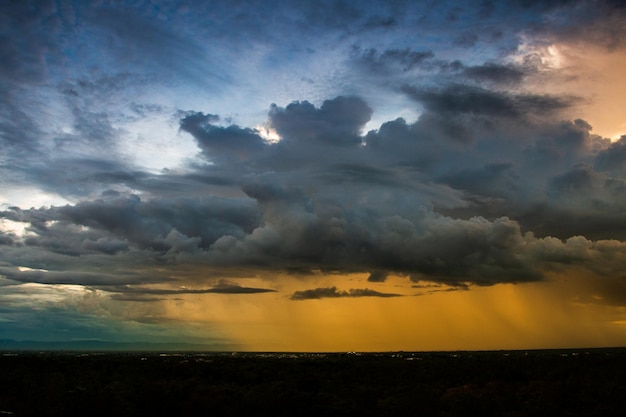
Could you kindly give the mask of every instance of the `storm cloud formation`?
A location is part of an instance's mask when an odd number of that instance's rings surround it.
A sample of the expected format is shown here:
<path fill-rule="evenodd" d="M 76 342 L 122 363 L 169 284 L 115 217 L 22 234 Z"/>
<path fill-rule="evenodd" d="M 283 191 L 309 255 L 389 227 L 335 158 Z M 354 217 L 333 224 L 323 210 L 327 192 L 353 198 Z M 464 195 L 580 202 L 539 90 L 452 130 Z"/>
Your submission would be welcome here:
<path fill-rule="evenodd" d="M 52 283 L 57 282 L 102 285 L 103 275 L 65 271 L 73 258 L 80 267 L 82 258 L 106 263 L 110 257 L 132 269 L 145 262 L 170 264 L 185 263 L 221 267 L 245 267 L 270 271 L 301 271 L 370 272 L 381 283 L 390 272 L 417 279 L 482 285 L 542 280 L 546 269 L 559 264 L 576 265 L 608 275 L 622 271 L 623 262 L 607 262 L 602 247 L 621 254 L 626 248 L 622 241 L 590 241 L 577 235 L 619 239 L 626 200 L 623 165 L 619 163 L 621 142 L 611 143 L 589 134 L 590 126 L 580 119 L 572 122 L 530 121 L 516 105 L 553 109 L 562 99 L 553 97 L 515 99 L 485 90 L 446 87 L 445 94 L 421 93 L 412 98 L 424 102 L 428 111 L 412 125 L 397 119 L 362 137 L 358 134 L 372 113 L 363 99 L 341 96 L 324 102 L 320 109 L 307 102 L 294 102 L 283 108 L 273 104 L 269 112 L 269 124 L 284 138 L 276 143 L 265 142 L 256 129 L 211 125 L 218 118 L 198 113 L 184 115 L 180 120 L 180 129 L 192 135 L 210 166 L 198 167 L 199 175 L 222 175 L 243 193 L 240 197 L 143 198 L 138 195 L 115 195 L 65 206 L 34 209 L 12 208 L 1 213 L 5 219 L 28 224 L 24 238 L 5 236 L 6 255 L 30 253 L 29 267 L 53 271 L 4 274 L 14 280 Z M 464 112 L 463 128 L 471 133 L 461 145 L 456 137 L 437 138 L 440 126 L 431 126 L 430 116 L 445 120 L 447 112 Z M 519 137 L 504 136 L 511 123 L 525 124 Z M 505 123 L 484 124 L 482 116 L 506 116 Z M 567 220 L 535 228 L 538 218 Z"/>
<path fill-rule="evenodd" d="M 278 1 L 271 6 L 164 2 L 155 8 L 105 1 L 92 5 L 36 0 L 1 5 L 0 103 L 0 285 L 17 289 L 24 285 L 73 286 L 106 293 L 116 301 L 150 301 L 201 294 L 272 293 L 282 285 L 243 285 L 238 279 L 279 276 L 299 284 L 300 277 L 360 273 L 372 285 L 383 285 L 392 277 L 405 277 L 408 286 L 424 281 L 458 288 L 544 281 L 572 270 L 588 278 L 598 298 L 626 306 L 626 136 L 614 140 L 595 133 L 593 124 L 578 114 L 592 100 L 589 94 L 567 83 L 590 74 L 573 72 L 575 59 L 561 50 L 582 41 L 609 54 L 624 53 L 626 11 L 615 2 L 599 1 L 482 3 L 478 8 L 445 3 L 435 10 L 404 1 L 361 3 L 325 1 L 307 5 Z M 299 291 L 289 286 L 290 299 L 397 296 L 393 292 L 325 286 Z M 569 88 L 542 88 L 555 83 Z"/>

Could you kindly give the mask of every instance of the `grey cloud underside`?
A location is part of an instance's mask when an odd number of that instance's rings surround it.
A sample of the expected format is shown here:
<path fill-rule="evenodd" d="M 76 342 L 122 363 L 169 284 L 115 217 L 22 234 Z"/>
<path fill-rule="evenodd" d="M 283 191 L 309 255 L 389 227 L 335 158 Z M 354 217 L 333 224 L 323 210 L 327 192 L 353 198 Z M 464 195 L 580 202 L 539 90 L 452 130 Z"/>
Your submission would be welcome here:
<path fill-rule="evenodd" d="M 402 296 L 398 294 L 388 293 L 383 293 L 373 290 L 365 288 L 363 289 L 351 289 L 347 291 L 338 290 L 336 287 L 329 287 L 325 288 L 318 288 L 294 292 L 290 297 L 291 300 L 304 300 L 328 298 L 345 298 L 368 297 L 378 297 L 385 298 Z"/>
<path fill-rule="evenodd" d="M 73 271 L 23 270 L 21 271 L 15 268 L 0 267 L 0 275 L 19 283 L 59 284 L 76 285 L 92 285 L 96 286 L 107 285 L 136 284 L 143 283 L 160 282 L 166 279 L 152 279 L 132 273 L 123 274 L 122 272 L 117 273 L 97 272 Z"/>
<path fill-rule="evenodd" d="M 402 78 L 419 77 L 428 74 L 436 74 L 445 79 L 453 78 L 483 84 L 507 86 L 513 86 L 521 83 L 527 75 L 532 75 L 536 70 L 535 66 L 529 64 L 523 65 L 509 63 L 487 62 L 480 65 L 466 65 L 458 60 L 449 61 L 438 58 L 433 51 L 413 50 L 409 48 L 401 49 L 386 49 L 379 51 L 375 48 L 363 49 L 355 44 L 352 49 L 352 57 L 355 67 L 368 75 L 374 75 L 386 80 Z"/>
<path fill-rule="evenodd" d="M 495 63 L 484 63 L 486 64 L 475 66 L 463 67 L 462 74 L 471 79 L 499 84 L 516 84 L 522 81 L 525 75 L 524 69 L 510 64 L 506 65 Z"/>
<path fill-rule="evenodd" d="M 150 302 L 160 300 L 165 296 L 172 296 L 190 294 L 255 294 L 276 292 L 276 290 L 264 288 L 247 287 L 236 285 L 223 284 L 211 288 L 195 289 L 181 288 L 183 289 L 160 289 L 131 286 L 124 286 L 102 287 L 103 290 L 113 294 L 111 298 L 121 301 L 133 301 Z"/>
<path fill-rule="evenodd" d="M 520 118 L 528 114 L 540 114 L 551 113 L 568 107 L 577 99 L 572 97 L 558 97 L 546 95 L 524 94 L 514 94 L 500 92 L 463 84 L 454 84 L 439 88 L 418 88 L 411 86 L 404 86 L 401 90 L 410 97 L 423 104 L 426 109 L 437 114 L 453 116 L 459 114 L 467 114 L 478 116 Z"/>

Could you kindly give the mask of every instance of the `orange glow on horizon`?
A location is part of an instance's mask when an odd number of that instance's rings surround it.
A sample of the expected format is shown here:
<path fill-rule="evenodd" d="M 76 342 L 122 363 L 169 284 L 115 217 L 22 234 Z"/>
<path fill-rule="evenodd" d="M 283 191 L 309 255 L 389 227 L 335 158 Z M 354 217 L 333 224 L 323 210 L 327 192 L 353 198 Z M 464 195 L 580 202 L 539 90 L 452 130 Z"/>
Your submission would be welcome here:
<path fill-rule="evenodd" d="M 400 351 L 483 350 L 613 346 L 626 344 L 626 316 L 626 310 L 579 302 L 575 296 L 581 283 L 560 277 L 547 282 L 514 285 L 502 284 L 489 287 L 473 287 L 468 291 L 445 291 L 389 298 L 372 297 L 330 298 L 297 301 L 291 300 L 284 290 L 328 285 L 340 281 L 338 276 L 317 278 L 314 283 L 280 279 L 282 292 L 234 296 L 223 294 L 197 294 L 180 296 L 162 302 L 162 317 L 181 323 L 185 322 L 204 323 L 205 329 L 221 334 L 243 350 L 252 351 Z M 398 286 L 399 279 L 384 283 L 355 281 L 353 288 L 370 288 L 381 292 L 409 294 L 421 293 L 406 282 L 403 288 Z"/>

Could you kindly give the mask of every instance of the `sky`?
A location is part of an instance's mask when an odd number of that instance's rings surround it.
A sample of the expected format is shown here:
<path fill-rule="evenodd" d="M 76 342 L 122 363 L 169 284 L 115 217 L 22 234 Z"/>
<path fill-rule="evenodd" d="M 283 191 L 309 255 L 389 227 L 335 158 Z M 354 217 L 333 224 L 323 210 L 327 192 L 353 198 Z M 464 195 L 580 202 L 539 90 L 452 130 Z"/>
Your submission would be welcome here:
<path fill-rule="evenodd" d="M 9 0 L 0 6 L 0 339 L 49 342 L 193 343 L 207 350 L 272 351 L 355 351 L 520 349 L 626 346 L 626 151 L 626 9 L 620 1 L 599 0 L 493 1 L 135 1 Z"/>

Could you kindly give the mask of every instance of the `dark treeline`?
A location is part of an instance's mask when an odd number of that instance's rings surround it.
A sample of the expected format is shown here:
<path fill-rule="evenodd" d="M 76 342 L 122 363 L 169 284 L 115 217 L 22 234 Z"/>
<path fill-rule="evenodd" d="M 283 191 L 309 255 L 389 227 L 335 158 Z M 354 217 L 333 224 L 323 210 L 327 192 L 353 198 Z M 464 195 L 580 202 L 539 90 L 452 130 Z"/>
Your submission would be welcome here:
<path fill-rule="evenodd" d="M 187 353 L 160 355 L 156 353 L 96 353 L 30 352 L 0 353 L 0 414 L 19 416 L 132 416 L 155 415 L 188 416 L 530 416 L 626 416 L 626 351 L 621 349 L 589 350 L 563 351 L 354 354 L 242 354 L 236 355 Z"/>

